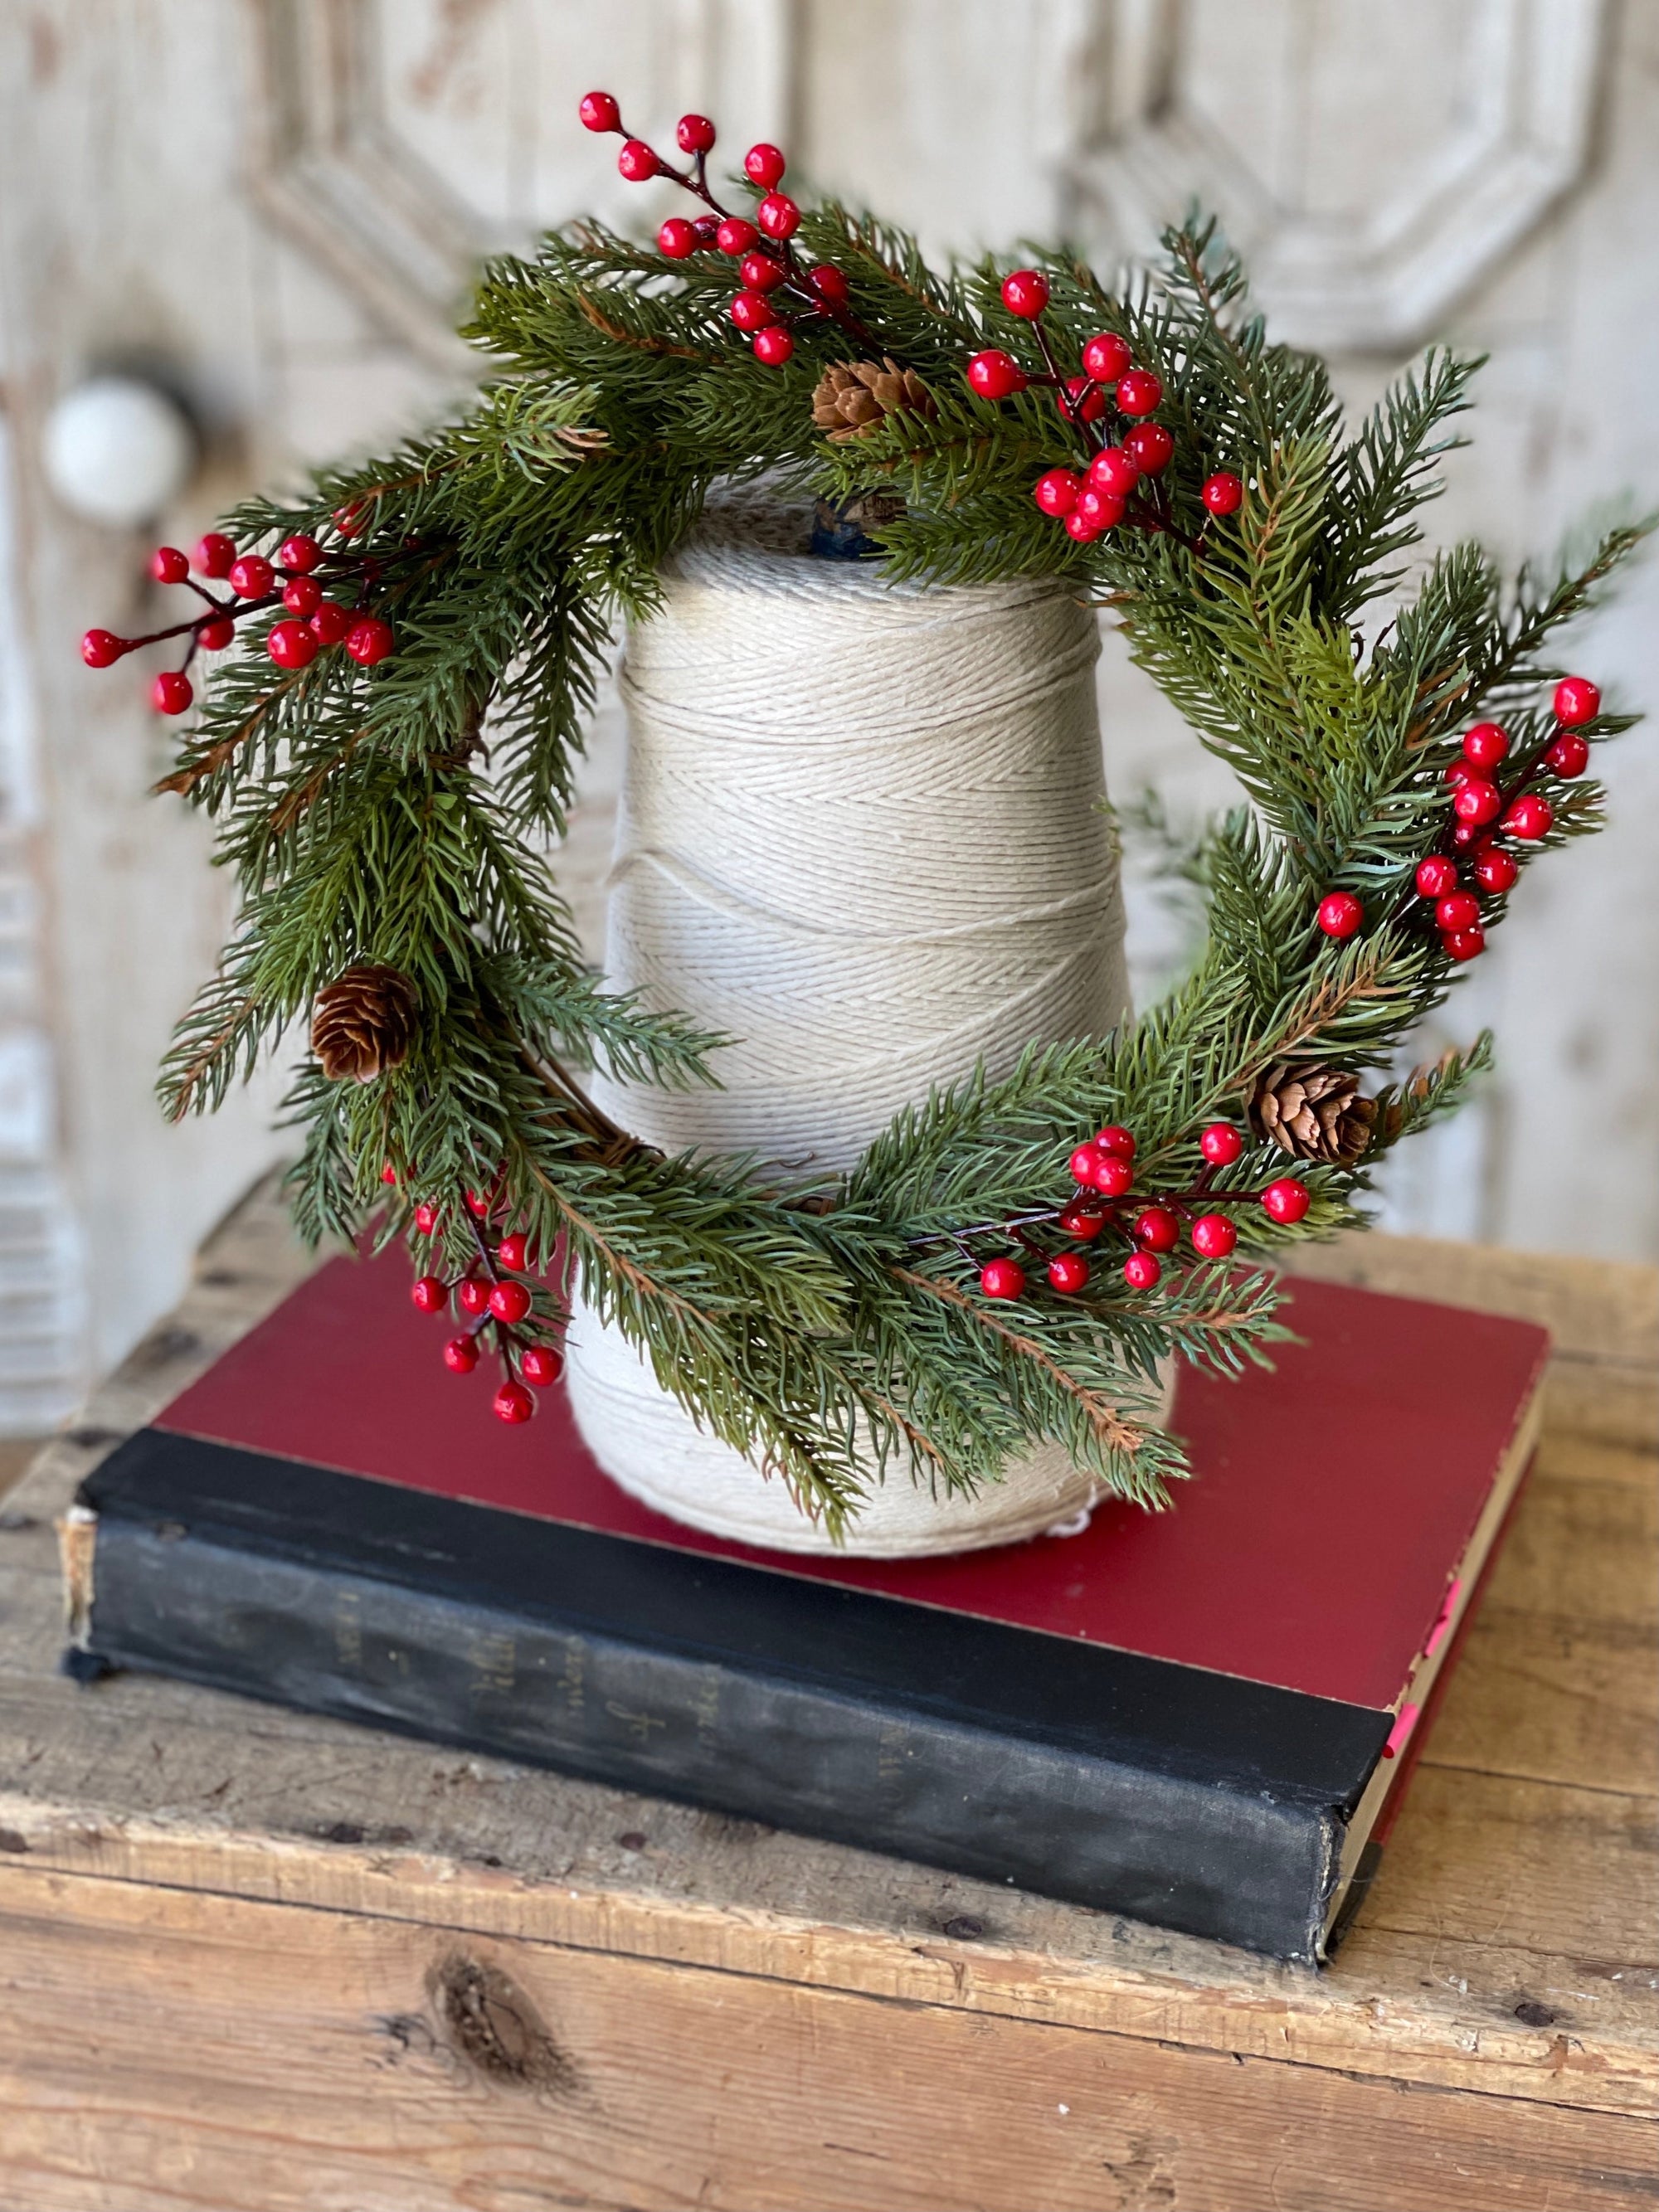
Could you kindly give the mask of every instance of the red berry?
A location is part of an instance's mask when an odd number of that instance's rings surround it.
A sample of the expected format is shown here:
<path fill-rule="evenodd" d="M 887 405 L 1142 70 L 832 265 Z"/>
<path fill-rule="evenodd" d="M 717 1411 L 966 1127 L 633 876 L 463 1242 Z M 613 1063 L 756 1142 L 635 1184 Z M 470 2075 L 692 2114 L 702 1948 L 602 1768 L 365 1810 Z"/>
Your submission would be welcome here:
<path fill-rule="evenodd" d="M 709 247 L 717 245 L 721 218 L 714 215 L 708 214 L 695 219 L 693 226 L 701 246 Z"/>
<path fill-rule="evenodd" d="M 1473 959 L 1484 951 L 1486 942 L 1484 932 L 1479 926 L 1458 931 L 1444 933 L 1442 939 L 1443 949 L 1448 957 L 1455 962 L 1462 963 Z"/>
<path fill-rule="evenodd" d="M 1087 423 L 1095 422 L 1105 413 L 1106 402 L 1103 393 L 1085 377 L 1066 379 L 1063 392 L 1056 392 L 1056 404 L 1062 416 L 1068 421 Z"/>
<path fill-rule="evenodd" d="M 464 1375 L 472 1372 L 478 1364 L 479 1352 L 476 1339 L 469 1335 L 459 1335 L 446 1342 L 441 1354 L 445 1365 L 453 1372 Z"/>
<path fill-rule="evenodd" d="M 1149 1290 L 1156 1286 L 1162 1275 L 1161 1262 L 1149 1250 L 1133 1253 L 1124 1262 L 1121 1270 L 1124 1280 L 1131 1287 L 1137 1290 Z"/>
<path fill-rule="evenodd" d="M 1482 722 L 1472 726 L 1462 739 L 1462 753 L 1476 767 L 1485 769 L 1495 768 L 1510 752 L 1511 742 L 1508 732 L 1494 722 Z"/>
<path fill-rule="evenodd" d="M 621 127 L 620 110 L 617 100 L 609 92 L 595 91 L 584 95 L 579 105 L 579 118 L 588 131 L 602 133 L 617 131 Z"/>
<path fill-rule="evenodd" d="M 228 569 L 228 580 L 234 592 L 240 597 L 251 599 L 263 597 L 271 591 L 274 580 L 273 565 L 262 556 L 252 554 L 240 556 Z"/>
<path fill-rule="evenodd" d="M 1589 761 L 1589 747 L 1588 742 L 1575 731 L 1569 730 L 1555 738 L 1547 749 L 1543 757 L 1545 763 L 1555 775 L 1565 779 L 1575 778 L 1583 774 Z"/>
<path fill-rule="evenodd" d="M 198 543 L 192 557 L 192 564 L 199 574 L 211 579 L 221 579 L 228 576 L 237 555 L 234 541 L 223 533 L 211 532 L 204 536 Z"/>
<path fill-rule="evenodd" d="M 523 1283 L 514 1280 L 505 1280 L 495 1284 L 489 1291 L 488 1300 L 489 1310 L 497 1321 L 510 1325 L 517 1324 L 529 1313 L 532 1302 L 532 1292 Z"/>
<path fill-rule="evenodd" d="M 1009 313 L 1025 319 L 1034 319 L 1046 309 L 1049 301 L 1049 286 L 1047 278 L 1039 272 L 1032 270 L 1021 270 L 1009 274 L 1001 285 L 1001 299 Z"/>
<path fill-rule="evenodd" d="M 412 1302 L 419 1311 L 430 1315 L 447 1311 L 448 1305 L 448 1288 L 444 1280 L 436 1275 L 426 1274 L 417 1279 L 412 1286 L 410 1294 Z"/>
<path fill-rule="evenodd" d="M 1116 526 L 1121 520 L 1125 509 L 1125 501 L 1121 497 L 1089 484 L 1080 492 L 1073 514 L 1087 525 L 1092 535 L 1097 535 Z"/>
<path fill-rule="evenodd" d="M 380 1178 L 383 1184 L 391 1187 L 395 1187 L 398 1180 L 396 1167 L 388 1160 L 383 1164 Z"/>
<path fill-rule="evenodd" d="M 500 1265 L 514 1273 L 524 1271 L 527 1264 L 528 1238 L 523 1232 L 512 1232 L 502 1238 L 498 1245 L 496 1255 Z"/>
<path fill-rule="evenodd" d="M 763 294 L 740 290 L 731 301 L 729 311 L 732 321 L 742 331 L 754 332 L 774 324 L 776 319 L 769 302 Z"/>
<path fill-rule="evenodd" d="M 1443 933 L 1452 933 L 1476 927 L 1480 921 L 1480 907 L 1477 898 L 1467 892 L 1455 892 L 1439 899 L 1436 904 L 1435 917 L 1437 924 Z"/>
<path fill-rule="evenodd" d="M 1553 696 L 1553 709 L 1556 720 L 1568 727 L 1577 727 L 1595 719 L 1601 712 L 1601 697 L 1599 689 L 1590 679 L 1580 677 L 1568 677 L 1558 684 Z"/>
<path fill-rule="evenodd" d="M 1120 1197 L 1128 1191 L 1133 1182 L 1134 1170 L 1133 1161 L 1116 1154 L 1100 1152 L 1097 1158 L 1093 1176 L 1093 1188 L 1107 1198 Z"/>
<path fill-rule="evenodd" d="M 1547 799 L 1537 794 L 1525 794 L 1516 799 L 1504 813 L 1501 827 L 1505 834 L 1529 842 L 1541 839 L 1547 835 L 1553 823 L 1553 811 Z"/>
<path fill-rule="evenodd" d="M 1443 780 L 1449 786 L 1459 787 L 1469 779 L 1474 771 L 1472 764 L 1461 756 L 1447 764 L 1443 772 Z"/>
<path fill-rule="evenodd" d="M 1152 416 L 1164 398 L 1164 388 L 1160 379 L 1151 370 L 1130 368 L 1119 378 L 1116 391 L 1116 404 L 1121 411 L 1131 416 Z"/>
<path fill-rule="evenodd" d="M 319 649 L 318 640 L 304 623 L 295 620 L 283 620 L 274 624 L 267 635 L 266 646 L 270 656 L 279 666 L 289 671 L 299 671 L 308 665 Z"/>
<path fill-rule="evenodd" d="M 1082 544 L 1091 543 L 1102 534 L 1102 526 L 1091 514 L 1084 514 L 1075 509 L 1065 518 L 1064 526 L 1069 535 L 1077 542 Z"/>
<path fill-rule="evenodd" d="M 149 573 L 152 579 L 160 584 L 173 585 L 185 581 L 188 576 L 190 565 L 188 557 L 181 550 L 163 544 L 155 550 L 149 562 Z"/>
<path fill-rule="evenodd" d="M 367 529 L 372 518 L 372 502 L 366 499 L 356 499 L 349 501 L 332 510 L 331 518 L 340 536 L 349 538 L 362 534 Z"/>
<path fill-rule="evenodd" d="M 808 282 L 819 297 L 830 305 L 837 305 L 845 301 L 849 293 L 848 280 L 844 271 L 835 264 L 823 263 L 812 267 L 808 275 Z"/>
<path fill-rule="evenodd" d="M 720 251 L 733 258 L 740 258 L 757 244 L 759 234 L 753 224 L 740 217 L 728 217 L 718 223 L 714 235 L 715 243 Z"/>
<path fill-rule="evenodd" d="M 1160 424 L 1147 422 L 1139 424 L 1127 434 L 1122 442 L 1124 450 L 1133 459 L 1144 474 L 1155 475 L 1162 471 L 1173 456 L 1174 441 L 1169 431 Z"/>
<path fill-rule="evenodd" d="M 1070 1157 L 1069 1170 L 1074 1182 L 1082 1188 L 1093 1189 L 1096 1168 L 1104 1156 L 1100 1147 L 1091 1140 L 1078 1147 Z"/>
<path fill-rule="evenodd" d="M 775 145 L 763 141 L 751 146 L 744 156 L 744 170 L 750 181 L 767 191 L 775 185 L 785 172 L 787 165 L 785 155 Z"/>
<path fill-rule="evenodd" d="M 152 703 L 156 711 L 171 715 L 179 714 L 187 710 L 193 702 L 193 689 L 188 678 L 180 672 L 167 672 L 157 675 L 152 684 L 150 694 Z"/>
<path fill-rule="evenodd" d="M 716 143 L 716 128 L 709 118 L 696 113 L 687 113 L 680 118 L 676 127 L 676 139 L 680 150 L 691 155 L 707 154 Z"/>
<path fill-rule="evenodd" d="M 617 167 L 623 178 L 629 181 L 643 182 L 653 179 L 659 172 L 660 165 L 658 157 L 649 145 L 641 140 L 631 139 L 626 141 L 617 157 Z"/>
<path fill-rule="evenodd" d="M 781 367 L 787 363 L 794 352 L 794 342 L 789 331 L 779 325 L 757 331 L 752 341 L 754 355 L 763 365 Z"/>
<path fill-rule="evenodd" d="M 1347 939 L 1358 933 L 1364 922 L 1364 909 L 1360 902 L 1350 893 L 1338 890 L 1328 893 L 1321 902 L 1316 915 L 1317 926 L 1327 936 L 1337 940 Z"/>
<path fill-rule="evenodd" d="M 1139 1244 L 1152 1252 L 1165 1253 L 1174 1250 L 1179 1240 L 1180 1224 L 1176 1216 L 1167 1207 L 1154 1206 L 1144 1209 L 1137 1217 L 1133 1225 L 1133 1235 Z"/>
<path fill-rule="evenodd" d="M 1084 346 L 1081 356 L 1083 367 L 1089 379 L 1103 385 L 1115 385 L 1132 363 L 1131 349 L 1124 339 L 1114 333 L 1102 333 L 1089 340 Z"/>
<path fill-rule="evenodd" d="M 285 608 L 296 616 L 307 618 L 315 612 L 322 599 L 321 587 L 313 577 L 301 574 L 287 582 L 283 590 L 283 603 Z"/>
<path fill-rule="evenodd" d="M 1101 1234 L 1105 1225 L 1105 1215 L 1079 1206 L 1069 1208 L 1060 1216 L 1059 1225 L 1063 1233 L 1077 1241 L 1086 1242 L 1091 1241 Z"/>
<path fill-rule="evenodd" d="M 1231 1220 L 1218 1212 L 1199 1216 L 1192 1224 L 1191 1238 L 1194 1249 L 1201 1256 L 1210 1259 L 1224 1259 L 1232 1252 L 1237 1242 L 1237 1230 Z"/>
<path fill-rule="evenodd" d="M 435 1233 L 441 1218 L 441 1209 L 432 1201 L 422 1201 L 413 1209 L 413 1222 L 418 1234 L 428 1237 Z"/>
<path fill-rule="evenodd" d="M 1426 899 L 1438 898 L 1454 890 L 1457 882 L 1457 869 L 1455 862 L 1446 855 L 1431 854 L 1419 863 L 1415 874 L 1415 885 L 1419 895 Z"/>
<path fill-rule="evenodd" d="M 1138 1148 L 1137 1139 L 1132 1132 L 1122 1125 L 1107 1125 L 1097 1132 L 1094 1141 L 1102 1151 L 1133 1160 Z"/>
<path fill-rule="evenodd" d="M 1488 845 L 1478 852 L 1474 860 L 1472 872 L 1478 884 L 1488 893 L 1500 894 L 1510 889 L 1518 879 L 1519 867 L 1514 857 L 1502 848 Z"/>
<path fill-rule="evenodd" d="M 323 556 L 322 549 L 317 539 L 308 534 L 301 533 L 289 537 L 279 548 L 278 562 L 283 568 L 307 574 L 316 568 Z"/>
<path fill-rule="evenodd" d="M 94 628 L 86 632 L 81 641 L 81 656 L 88 666 L 100 669 L 112 665 L 131 649 L 128 641 L 105 629 Z"/>
<path fill-rule="evenodd" d="M 459 1285 L 456 1292 L 457 1300 L 463 1311 L 472 1316 L 480 1316 L 487 1311 L 489 1304 L 490 1285 L 481 1278 L 469 1275 Z"/>
<path fill-rule="evenodd" d="M 388 657 L 394 650 L 394 634 L 391 624 L 377 617 L 365 617 L 354 620 L 344 640 L 346 652 L 358 664 L 366 667 L 375 665 Z"/>
<path fill-rule="evenodd" d="M 1012 1257 L 1001 1257 L 991 1261 L 981 1269 L 980 1285 L 983 1295 L 994 1299 L 1015 1299 L 1023 1295 L 1025 1286 L 1025 1273 L 1018 1261 Z"/>
<path fill-rule="evenodd" d="M 1241 478 L 1231 471 L 1213 472 L 1205 482 L 1200 493 L 1202 502 L 1212 515 L 1218 517 L 1230 516 L 1241 507 L 1244 495 L 1244 486 Z"/>
<path fill-rule="evenodd" d="M 465 1194 L 467 1209 L 478 1219 L 487 1219 L 493 1209 L 495 1195 L 475 1189 L 468 1189 Z"/>
<path fill-rule="evenodd" d="M 1229 1166 L 1241 1157 L 1244 1149 L 1243 1137 L 1234 1125 L 1225 1122 L 1218 1122 L 1208 1126 L 1200 1134 L 1200 1152 L 1206 1162 L 1216 1166 Z"/>
<path fill-rule="evenodd" d="M 311 629 L 322 645 L 331 647 L 339 643 L 349 635 L 356 618 L 349 611 L 333 601 L 324 599 L 311 619 Z"/>
<path fill-rule="evenodd" d="M 1457 823 L 1453 832 L 1453 843 L 1458 849 L 1464 849 L 1480 842 L 1485 833 L 1480 825 L 1471 823 Z"/>
<path fill-rule="evenodd" d="M 1266 1188 L 1261 1194 L 1261 1202 L 1271 1218 L 1280 1224 L 1290 1225 L 1300 1221 L 1306 1214 L 1311 1203 L 1310 1194 L 1305 1185 L 1293 1178 L 1286 1177 L 1276 1181 Z"/>
<path fill-rule="evenodd" d="M 520 1356 L 520 1369 L 524 1381 L 538 1388 L 548 1388 L 556 1383 L 563 1371 L 564 1359 L 562 1352 L 556 1347 L 546 1345 L 533 1345 L 526 1348 Z"/>
<path fill-rule="evenodd" d="M 520 1382 L 510 1380 L 502 1382 L 496 1391 L 493 1402 L 493 1412 L 497 1419 L 509 1425 L 521 1425 L 532 1418 L 535 1410 L 535 1402 L 530 1392 Z"/>
<path fill-rule="evenodd" d="M 1461 823 L 1478 827 L 1493 819 L 1499 811 L 1501 798 L 1498 787 L 1488 779 L 1471 773 L 1458 785 L 1453 800 L 1453 810 Z"/>
<path fill-rule="evenodd" d="M 742 258 L 739 268 L 741 283 L 748 290 L 761 294 L 769 293 L 785 281 L 787 272 L 782 263 L 761 250 L 752 250 Z"/>
<path fill-rule="evenodd" d="M 977 396 L 994 401 L 1004 399 L 1026 389 L 1028 380 L 1024 371 L 1010 355 L 1000 349 L 988 349 L 975 355 L 968 364 L 966 373 L 968 383 Z"/>
<path fill-rule="evenodd" d="M 656 242 L 659 252 L 665 257 L 677 259 L 688 258 L 697 251 L 700 242 L 695 223 L 686 218 L 676 216 L 665 220 L 659 228 Z"/>
<path fill-rule="evenodd" d="M 1122 447 L 1111 447 L 1097 454 L 1090 465 L 1088 477 L 1091 485 L 1102 491 L 1122 498 L 1133 491 L 1139 479 L 1141 470 L 1132 454 Z"/>
<path fill-rule="evenodd" d="M 195 632 L 199 648 L 209 651 L 222 650 L 233 642 L 235 634 L 234 622 L 229 617 L 211 617 L 201 623 Z"/>
<path fill-rule="evenodd" d="M 771 191 L 760 202 L 756 211 L 756 221 L 761 231 L 775 241 L 787 240 L 798 229 L 801 220 L 799 207 L 790 196 Z"/>
<path fill-rule="evenodd" d="M 1079 1254 L 1062 1253 L 1050 1261 L 1047 1269 L 1048 1280 L 1054 1290 L 1063 1294 L 1075 1293 L 1086 1286 L 1090 1272 L 1088 1262 Z"/>
<path fill-rule="evenodd" d="M 1056 519 L 1063 519 L 1073 510 L 1083 489 L 1083 481 L 1075 472 L 1062 467 L 1055 467 L 1048 471 L 1037 479 L 1033 488 L 1033 497 L 1042 512 Z"/>

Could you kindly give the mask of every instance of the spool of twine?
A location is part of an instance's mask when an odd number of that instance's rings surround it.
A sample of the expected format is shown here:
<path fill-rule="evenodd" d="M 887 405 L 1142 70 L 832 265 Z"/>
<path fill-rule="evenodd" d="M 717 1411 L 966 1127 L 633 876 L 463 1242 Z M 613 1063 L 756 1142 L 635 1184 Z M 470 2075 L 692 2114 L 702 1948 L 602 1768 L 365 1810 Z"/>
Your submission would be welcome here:
<path fill-rule="evenodd" d="M 617 1121 L 664 1150 L 743 1151 L 787 1171 L 848 1169 L 897 1110 L 984 1065 L 1004 1074 L 1027 1043 L 1105 1032 L 1127 1012 L 1122 909 L 1113 837 L 1098 805 L 1104 789 L 1093 678 L 1099 642 L 1092 612 L 1047 580 L 950 588 L 890 583 L 877 565 L 808 558 L 810 514 L 753 493 L 720 502 L 664 571 L 662 610 L 630 632 L 621 681 L 629 732 L 608 910 L 607 982 L 733 1039 L 714 1059 L 723 1090 L 671 1092 L 600 1081 L 598 1099 Z M 830 1540 L 757 1467 L 699 1429 L 618 1332 L 579 1304 L 571 1328 L 568 1382 L 579 1425 L 599 1462 L 626 1490 L 684 1522 L 769 1548 L 823 1552 Z M 894 1555 L 973 1548 L 1040 1533 L 1090 1505 L 1096 1486 L 1057 1447 L 1040 1446 L 973 1498 L 939 1498 L 890 1462 L 843 1547 L 850 1553 Z"/>

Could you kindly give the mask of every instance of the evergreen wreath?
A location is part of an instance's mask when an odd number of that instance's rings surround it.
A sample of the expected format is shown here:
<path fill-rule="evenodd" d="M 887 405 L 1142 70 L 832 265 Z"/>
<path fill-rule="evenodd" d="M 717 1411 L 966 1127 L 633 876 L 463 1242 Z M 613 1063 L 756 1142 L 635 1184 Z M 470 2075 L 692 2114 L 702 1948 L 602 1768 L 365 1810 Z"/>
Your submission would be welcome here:
<path fill-rule="evenodd" d="M 444 1358 L 465 1373 L 490 1343 L 507 1367 L 495 1409 L 520 1421 L 562 1364 L 556 1342 L 571 1283 L 647 1353 L 659 1384 L 836 1528 L 890 1458 L 945 1490 L 981 1484 L 1032 1439 L 1053 1439 L 1115 1493 L 1154 1505 L 1184 1466 L 1179 1444 L 1146 1418 L 1165 1354 L 1233 1371 L 1279 1336 L 1272 1261 L 1288 1242 L 1350 1226 L 1380 1158 L 1455 1105 L 1489 1054 L 1486 1038 L 1398 1084 L 1382 1079 L 1503 915 L 1528 857 L 1600 826 L 1589 746 L 1631 725 L 1548 662 L 1548 644 L 1638 542 L 1640 526 L 1612 528 L 1584 565 L 1510 587 L 1473 543 L 1405 571 L 1478 362 L 1434 350 L 1348 437 L 1322 362 L 1267 340 L 1237 264 L 1207 222 L 1169 230 L 1161 270 L 1115 295 L 1066 251 L 936 270 L 906 234 L 832 202 L 798 207 L 775 147 L 750 149 L 740 214 L 715 201 L 705 170 L 714 126 L 684 118 L 680 168 L 629 137 L 623 174 L 678 177 L 708 211 L 663 223 L 653 248 L 584 222 L 487 270 L 466 334 L 489 357 L 490 380 L 461 419 L 364 467 L 323 471 L 295 501 L 248 501 L 195 550 L 159 550 L 151 573 L 197 592 L 182 667 L 155 679 L 158 708 L 187 709 L 196 655 L 228 647 L 164 789 L 213 815 L 242 903 L 219 970 L 179 1026 L 162 1079 L 170 1115 L 210 1109 L 307 1011 L 313 1047 L 288 1102 L 305 1140 L 289 1182 L 306 1236 L 409 1237 L 421 1258 L 416 1305 L 465 1317 Z M 1165 1001 L 1106 1036 L 1030 1049 L 1005 1080 L 979 1074 L 896 1117 L 846 1177 L 785 1183 L 739 1160 L 660 1155 L 605 1119 L 581 1088 L 586 1066 L 659 1085 L 718 1082 L 720 1039 L 602 988 L 582 960 L 548 866 L 612 631 L 658 604 L 658 572 L 718 485 L 765 476 L 852 514 L 891 575 L 951 584 L 1051 574 L 1115 617 L 1134 657 L 1244 787 L 1192 861 L 1208 906 L 1203 957 Z M 154 641 L 90 632 L 82 652 L 97 666 Z M 623 131 L 616 101 L 596 93 L 581 104 L 590 130 Z"/>

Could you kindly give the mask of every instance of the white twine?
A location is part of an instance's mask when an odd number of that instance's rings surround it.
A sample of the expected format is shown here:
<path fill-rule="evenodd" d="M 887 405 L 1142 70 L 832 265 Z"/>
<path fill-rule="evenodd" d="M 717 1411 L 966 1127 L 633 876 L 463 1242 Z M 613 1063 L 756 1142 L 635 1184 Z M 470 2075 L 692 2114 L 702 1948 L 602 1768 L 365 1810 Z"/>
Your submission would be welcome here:
<path fill-rule="evenodd" d="M 720 503 L 664 572 L 662 611 L 630 633 L 622 683 L 630 729 L 608 913 L 607 981 L 656 1009 L 679 1008 L 733 1040 L 714 1060 L 724 1089 L 680 1093 L 600 1081 L 599 1103 L 643 1139 L 668 1150 L 739 1151 L 797 1172 L 848 1168 L 898 1109 L 984 1065 L 1006 1073 L 1027 1042 L 1104 1032 L 1127 1011 L 1122 911 L 1114 842 L 1097 805 L 1104 790 L 1093 677 L 1099 641 L 1092 613 L 1057 585 L 1040 580 L 945 589 L 889 583 L 877 566 L 809 557 L 806 514 L 753 493 Z M 579 1307 L 570 1335 L 569 1386 L 579 1425 L 602 1465 L 623 1487 L 682 1522 L 771 1548 L 824 1551 L 830 1540 L 757 1467 L 698 1429 L 623 1339 Z M 1097 1488 L 1057 1448 L 1042 1447 L 974 1498 L 939 1498 L 894 1465 L 853 1525 L 848 1552 L 888 1555 L 968 1548 L 1040 1533 L 1086 1509 Z"/>

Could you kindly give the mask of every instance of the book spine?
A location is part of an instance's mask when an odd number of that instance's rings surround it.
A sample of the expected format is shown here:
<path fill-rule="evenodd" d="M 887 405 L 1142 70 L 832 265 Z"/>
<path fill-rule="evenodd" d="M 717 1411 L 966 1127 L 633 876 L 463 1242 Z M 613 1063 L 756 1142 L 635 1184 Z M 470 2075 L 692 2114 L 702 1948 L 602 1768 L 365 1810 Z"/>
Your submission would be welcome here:
<path fill-rule="evenodd" d="M 96 1658 L 701 1804 L 1294 1959 L 1314 1960 L 1343 1835 L 1334 1809 L 1172 1775 L 938 1713 L 896 1698 L 854 1696 L 799 1675 L 747 1667 L 738 1656 L 688 1651 L 481 1604 L 431 1589 L 245 1548 L 203 1526 L 170 1528 L 105 1513 L 98 1521 L 88 1645 Z"/>

